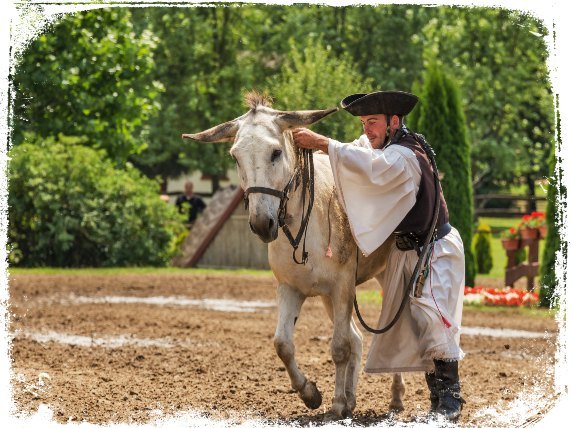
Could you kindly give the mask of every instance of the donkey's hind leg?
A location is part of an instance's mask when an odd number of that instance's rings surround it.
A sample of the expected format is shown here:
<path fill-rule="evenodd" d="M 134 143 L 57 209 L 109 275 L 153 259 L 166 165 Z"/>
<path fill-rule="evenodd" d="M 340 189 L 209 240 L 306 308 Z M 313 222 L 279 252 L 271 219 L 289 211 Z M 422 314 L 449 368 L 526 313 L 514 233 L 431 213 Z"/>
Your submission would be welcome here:
<path fill-rule="evenodd" d="M 356 392 L 360 369 L 362 352 L 362 336 L 352 318 L 351 322 L 350 337 L 351 353 L 346 370 L 345 383 L 345 390 L 347 406 L 347 410 L 352 413 L 356 406 Z M 332 300 L 327 296 L 322 296 L 322 300 L 329 317 L 333 321 L 334 318 Z"/>
<path fill-rule="evenodd" d="M 404 395 L 405 389 L 403 378 L 401 373 L 395 373 L 393 377 L 393 381 L 391 387 L 392 399 L 389 405 L 389 409 L 392 411 L 396 411 L 398 412 L 404 410 L 404 408 L 402 400 Z"/>
<path fill-rule="evenodd" d="M 341 277 L 338 282 L 338 286 L 333 289 L 331 295 L 333 310 L 333 333 L 331 345 L 332 360 L 334 361 L 336 370 L 334 398 L 331 409 L 332 413 L 338 417 L 347 417 L 351 416 L 352 411 L 348 403 L 346 395 L 346 375 L 352 359 L 352 343 L 356 337 L 353 334 L 351 326 L 353 306 L 352 304 L 355 294 L 355 287 L 353 281 L 349 287 L 350 281 L 344 281 Z M 348 284 L 344 288 L 343 284 Z M 351 376 L 353 380 L 353 372 Z"/>
<path fill-rule="evenodd" d="M 279 284 L 277 294 L 279 315 L 274 340 L 274 345 L 277 353 L 284 364 L 290 378 L 293 389 L 297 391 L 299 395 L 309 409 L 316 409 L 321 405 L 322 397 L 314 382 L 309 381 L 300 370 L 297 365 L 295 358 L 295 348 L 293 339 L 295 324 L 298 318 L 302 304 L 305 300 L 305 296 L 295 289 L 285 284 Z"/>

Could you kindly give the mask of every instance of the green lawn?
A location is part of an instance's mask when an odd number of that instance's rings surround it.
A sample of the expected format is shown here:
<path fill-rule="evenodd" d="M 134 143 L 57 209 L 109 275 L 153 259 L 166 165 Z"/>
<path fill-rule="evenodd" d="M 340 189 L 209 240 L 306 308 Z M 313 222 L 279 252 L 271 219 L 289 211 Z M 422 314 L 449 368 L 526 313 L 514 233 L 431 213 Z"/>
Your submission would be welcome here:
<path fill-rule="evenodd" d="M 195 268 L 157 267 L 119 267 L 115 268 L 75 268 L 71 269 L 63 268 L 8 268 L 9 274 L 33 274 L 44 275 L 55 274 L 86 275 L 102 274 L 107 275 L 144 274 L 170 274 L 175 273 L 193 275 L 199 274 L 246 275 L 272 276 L 272 272 L 268 270 L 242 269 L 217 269 Z"/>

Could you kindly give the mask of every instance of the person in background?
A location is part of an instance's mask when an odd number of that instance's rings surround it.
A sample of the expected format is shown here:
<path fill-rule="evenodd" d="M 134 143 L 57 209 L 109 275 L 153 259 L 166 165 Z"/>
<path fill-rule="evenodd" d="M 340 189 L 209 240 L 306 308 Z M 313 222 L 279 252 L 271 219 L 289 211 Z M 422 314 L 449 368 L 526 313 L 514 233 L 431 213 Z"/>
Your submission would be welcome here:
<path fill-rule="evenodd" d="M 187 210 L 188 216 L 186 224 L 187 228 L 191 228 L 193 224 L 196 220 L 199 214 L 205 209 L 206 205 L 202 199 L 197 195 L 193 194 L 193 184 L 190 180 L 185 183 L 184 193 L 182 195 L 178 196 L 175 203 L 180 213 L 185 213 L 185 210 Z"/>

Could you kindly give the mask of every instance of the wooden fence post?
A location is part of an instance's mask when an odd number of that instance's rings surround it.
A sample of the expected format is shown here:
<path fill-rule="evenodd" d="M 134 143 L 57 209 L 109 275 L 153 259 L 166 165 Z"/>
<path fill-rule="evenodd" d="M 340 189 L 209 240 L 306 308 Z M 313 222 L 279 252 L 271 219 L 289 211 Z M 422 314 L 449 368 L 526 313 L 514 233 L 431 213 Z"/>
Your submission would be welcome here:
<path fill-rule="evenodd" d="M 540 237 L 538 233 L 535 238 L 525 239 L 521 239 L 520 242 L 519 249 L 528 247 L 528 260 L 517 265 L 516 262 L 516 253 L 518 250 L 506 250 L 508 260 L 505 272 L 505 286 L 514 287 L 514 282 L 523 276 L 527 276 L 527 290 L 531 292 L 534 288 L 534 277 L 538 275 L 539 265 L 538 261 Z"/>

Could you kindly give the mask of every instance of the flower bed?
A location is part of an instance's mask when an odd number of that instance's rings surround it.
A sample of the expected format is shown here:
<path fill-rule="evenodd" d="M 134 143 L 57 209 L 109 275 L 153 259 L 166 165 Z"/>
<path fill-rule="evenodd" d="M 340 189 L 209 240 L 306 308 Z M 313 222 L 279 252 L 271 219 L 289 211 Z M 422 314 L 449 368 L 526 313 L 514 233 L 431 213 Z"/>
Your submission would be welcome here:
<path fill-rule="evenodd" d="M 481 304 L 493 306 L 533 306 L 537 304 L 539 300 L 538 293 L 506 287 L 501 289 L 496 288 L 470 287 L 465 287 L 464 292 L 464 304 Z"/>

